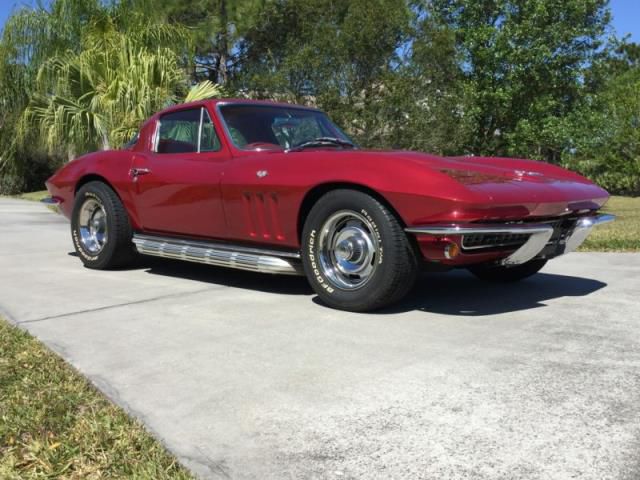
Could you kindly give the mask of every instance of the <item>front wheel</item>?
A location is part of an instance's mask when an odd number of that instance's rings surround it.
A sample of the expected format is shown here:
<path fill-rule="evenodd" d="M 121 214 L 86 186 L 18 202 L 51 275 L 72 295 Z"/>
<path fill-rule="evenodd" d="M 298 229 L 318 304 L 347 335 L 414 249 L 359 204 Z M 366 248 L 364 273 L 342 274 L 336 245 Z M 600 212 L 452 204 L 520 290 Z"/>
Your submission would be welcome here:
<path fill-rule="evenodd" d="M 304 270 L 311 285 L 323 302 L 334 308 L 353 311 L 370 311 L 390 305 L 404 297 L 414 284 L 418 268 L 416 256 L 400 223 L 386 207 L 369 195 L 359 191 L 342 189 L 332 191 L 323 196 L 312 209 L 304 225 L 302 244 Z"/>
<path fill-rule="evenodd" d="M 533 275 L 543 268 L 547 261 L 543 259 L 533 259 L 523 264 L 509 267 L 505 266 L 495 266 L 481 265 L 469 267 L 468 270 L 480 279 L 493 282 L 504 283 L 519 281 Z"/>

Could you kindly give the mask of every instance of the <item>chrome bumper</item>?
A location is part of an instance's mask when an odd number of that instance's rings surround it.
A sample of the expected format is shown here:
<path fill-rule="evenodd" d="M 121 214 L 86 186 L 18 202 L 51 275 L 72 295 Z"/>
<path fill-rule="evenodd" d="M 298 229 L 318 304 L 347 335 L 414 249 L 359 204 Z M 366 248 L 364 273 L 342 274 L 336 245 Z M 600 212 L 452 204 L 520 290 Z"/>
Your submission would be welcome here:
<path fill-rule="evenodd" d="M 583 243 L 590 233 L 593 227 L 606 223 L 613 222 L 616 216 L 607 214 L 602 214 L 600 215 L 580 218 L 566 242 L 565 253 L 568 253 L 575 250 Z"/>
<path fill-rule="evenodd" d="M 58 206 L 62 203 L 60 199 L 56 197 L 49 196 L 44 198 L 40 200 L 40 202 L 49 205 Z"/>
<path fill-rule="evenodd" d="M 461 236 L 475 234 L 526 234 L 530 235 L 525 243 L 505 258 L 500 260 L 501 265 L 516 265 L 524 263 L 538 256 L 547 245 L 553 234 L 554 230 L 551 225 L 543 223 L 536 224 L 499 224 L 495 225 L 467 224 L 463 225 L 451 224 L 447 225 L 437 224 L 432 225 L 406 228 L 407 233 L 441 236 Z M 594 216 L 583 217 L 577 220 L 576 224 L 566 239 L 563 253 L 568 253 L 578 248 L 584 241 L 595 226 L 616 220 L 613 215 L 603 214 Z"/>

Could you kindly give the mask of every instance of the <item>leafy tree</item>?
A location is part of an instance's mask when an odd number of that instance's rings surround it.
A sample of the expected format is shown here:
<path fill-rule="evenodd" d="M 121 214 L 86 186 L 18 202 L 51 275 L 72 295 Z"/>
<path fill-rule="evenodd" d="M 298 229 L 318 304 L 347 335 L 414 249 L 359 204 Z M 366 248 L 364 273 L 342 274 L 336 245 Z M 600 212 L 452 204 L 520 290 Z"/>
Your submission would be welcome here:
<path fill-rule="evenodd" d="M 39 183 L 52 164 L 88 149 L 117 146 L 123 142 L 151 112 L 180 99 L 199 81 L 210 80 L 192 89 L 189 98 L 220 94 L 219 84 L 241 96 L 282 100 L 320 106 L 364 146 L 413 149 L 445 154 L 490 154 L 530 157 L 570 165 L 615 191 L 638 192 L 637 100 L 640 47 L 626 39 L 604 38 L 611 20 L 606 0 L 253 0 L 49 0 L 42 7 L 17 9 L 3 28 L 0 48 L 0 190 L 26 188 Z"/>
<path fill-rule="evenodd" d="M 140 124 L 151 114 L 184 96 L 189 82 L 179 64 L 179 56 L 174 50 L 160 46 L 153 48 L 150 44 L 162 45 L 161 38 L 175 39 L 185 35 L 180 27 L 151 23 L 145 25 L 139 22 L 135 31 L 119 32 L 109 18 L 90 26 L 86 31 L 81 52 L 52 58 L 41 67 L 38 77 L 37 92 L 23 115 L 22 133 L 35 126 L 39 128 L 40 138 L 51 153 L 64 146 L 72 158 L 76 153 L 99 148 L 104 149 L 124 144 L 137 130 Z M 209 84 L 196 86 L 188 96 L 189 101 L 221 94 L 220 89 Z"/>
<path fill-rule="evenodd" d="M 464 140 L 469 136 L 468 116 L 464 116 L 465 95 L 458 55 L 456 49 L 454 32 L 446 27 L 436 25 L 426 11 L 416 7 L 413 11 L 414 17 L 411 30 L 411 41 L 406 44 L 401 55 L 401 65 L 385 83 L 387 94 L 384 103 L 384 114 L 387 126 L 383 135 L 382 145 L 443 154 L 459 154 L 465 150 Z"/>
<path fill-rule="evenodd" d="M 262 12 L 260 22 L 247 31 L 240 45 L 240 63 L 234 86 L 247 95 L 316 104 L 325 109 L 363 143 L 376 143 L 387 124 L 380 107 L 387 88 L 385 84 L 399 64 L 396 51 L 406 38 L 410 13 L 405 0 L 353 0 L 342 2 L 327 0 L 291 0 L 287 2 L 269 2 Z"/>
<path fill-rule="evenodd" d="M 111 26 L 107 32 L 102 26 L 92 26 L 84 40 L 85 46 L 80 53 L 54 57 L 44 63 L 38 75 L 37 91 L 25 113 L 23 121 L 23 131 L 37 126 L 40 130 L 40 137 L 50 152 L 54 152 L 60 147 L 67 147 L 71 158 L 77 153 L 99 148 L 108 149 L 110 145 L 122 144 L 148 115 L 175 98 L 175 92 L 183 79 L 175 52 L 165 48 L 148 49 L 139 45 L 135 38 L 117 31 Z"/>
<path fill-rule="evenodd" d="M 596 54 L 585 75 L 585 93 L 591 95 L 597 95 L 607 88 L 612 78 L 615 78 L 632 70 L 640 68 L 640 44 L 630 42 L 627 37 L 620 39 L 611 36 L 607 41 L 604 47 Z"/>
<path fill-rule="evenodd" d="M 191 74 L 194 81 L 207 79 L 214 83 L 226 85 L 238 61 L 238 51 L 237 46 L 244 33 L 258 18 L 267 0 L 166 0 L 162 2 L 151 0 L 132 0 L 136 8 L 151 12 L 157 19 L 188 27 L 195 47 L 195 54 L 190 60 Z"/>
<path fill-rule="evenodd" d="M 191 38 L 185 27 L 155 21 L 127 1 L 105 6 L 98 2 L 74 0 L 59 0 L 51 3 L 50 9 L 21 9 L 10 19 L 0 46 L 0 78 L 7 81 L 0 90 L 0 103 L 6 107 L 0 125 L 0 138 L 4 139 L 0 163 L 2 170 L 3 190 L 13 190 L 30 186 L 18 180 L 22 178 L 39 182 L 50 172 L 51 166 L 47 167 L 47 155 L 54 160 L 68 158 L 92 149 L 117 147 L 130 138 L 143 120 L 159 109 L 186 96 L 188 100 L 220 95 L 222 90 L 209 82 L 197 85 L 189 92 L 190 82 L 182 63 L 190 54 Z"/>
<path fill-rule="evenodd" d="M 445 26 L 455 32 L 457 48 L 461 56 L 461 68 L 464 74 L 463 84 L 470 96 L 465 107 L 465 115 L 471 117 L 474 127 L 466 143 L 473 154 L 507 154 L 527 156 L 552 161 L 559 161 L 560 152 L 553 134 L 557 119 L 569 114 L 575 107 L 581 94 L 585 71 L 602 45 L 602 37 L 611 18 L 606 0 L 495 0 L 479 2 L 472 0 L 427 0 L 426 8 L 436 24 Z"/>
<path fill-rule="evenodd" d="M 568 146 L 563 155 L 565 165 L 578 171 L 593 179 L 610 191 L 631 195 L 640 195 L 640 68 L 634 67 L 611 79 L 603 90 L 596 95 L 589 95 L 585 100 L 582 107 L 563 121 L 568 134 Z"/>
<path fill-rule="evenodd" d="M 47 58 L 66 51 L 78 51 L 81 33 L 89 18 L 101 11 L 102 7 L 97 0 L 57 0 L 49 5 L 48 9 L 43 7 L 31 8 L 23 7 L 13 12 L 4 26 L 0 40 L 0 192 L 14 193 L 23 189 L 38 189 L 42 187 L 42 181 L 58 161 L 57 157 L 48 155 L 36 146 L 38 139 L 36 134 L 32 133 L 28 139 L 20 144 L 16 143 L 16 126 L 19 122 L 23 112 L 30 100 L 30 93 L 34 91 L 39 68 Z"/>

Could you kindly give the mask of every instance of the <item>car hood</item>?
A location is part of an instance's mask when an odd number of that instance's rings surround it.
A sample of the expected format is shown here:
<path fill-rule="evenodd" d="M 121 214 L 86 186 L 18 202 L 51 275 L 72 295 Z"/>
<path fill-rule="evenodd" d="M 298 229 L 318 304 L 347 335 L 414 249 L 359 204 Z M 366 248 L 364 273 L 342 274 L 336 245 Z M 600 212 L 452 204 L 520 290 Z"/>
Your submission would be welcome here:
<path fill-rule="evenodd" d="M 560 167 L 543 162 L 522 159 L 495 157 L 442 157 L 417 152 L 397 151 L 386 152 L 374 151 L 361 151 L 356 154 L 387 157 L 419 165 L 435 173 L 445 175 L 475 194 L 477 199 L 484 199 L 487 203 L 507 205 L 526 204 L 531 208 L 531 214 L 544 215 L 553 215 L 570 210 L 574 211 L 599 209 L 608 199 L 608 193 L 589 180 L 575 173 Z"/>
<path fill-rule="evenodd" d="M 425 153 L 404 151 L 377 151 L 365 150 L 352 153 L 370 156 L 390 157 L 422 165 L 432 170 L 444 173 L 459 182 L 466 185 L 476 185 L 485 183 L 524 182 L 547 183 L 559 180 L 570 180 L 591 185 L 592 182 L 581 176 L 562 168 L 542 162 L 512 158 L 467 156 L 463 157 L 442 157 Z"/>

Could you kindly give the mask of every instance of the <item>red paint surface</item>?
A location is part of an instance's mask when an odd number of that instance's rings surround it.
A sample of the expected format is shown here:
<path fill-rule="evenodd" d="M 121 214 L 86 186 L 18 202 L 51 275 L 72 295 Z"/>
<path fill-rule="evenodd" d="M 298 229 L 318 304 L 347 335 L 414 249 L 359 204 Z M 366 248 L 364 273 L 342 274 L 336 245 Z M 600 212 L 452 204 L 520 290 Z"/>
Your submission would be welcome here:
<path fill-rule="evenodd" d="M 558 216 L 568 211 L 597 210 L 607 201 L 607 192 L 581 176 L 551 164 L 519 159 L 475 157 L 445 158 L 422 153 L 401 151 L 341 150 L 333 148 L 319 148 L 287 153 L 278 150 L 261 152 L 240 150 L 229 140 L 216 108 L 216 103 L 273 103 L 242 100 L 213 100 L 172 107 L 151 117 L 142 127 L 139 140 L 130 150 L 105 151 L 88 154 L 65 165 L 46 182 L 51 195 L 62 199 L 61 209 L 67 217 L 71 216 L 75 192 L 87 178 L 100 178 L 109 183 L 123 201 L 135 230 L 284 247 L 296 249 L 300 248 L 299 223 L 300 209 L 306 196 L 315 188 L 347 184 L 374 191 L 391 206 L 407 227 L 442 222 L 504 221 Z M 202 106 L 207 107 L 222 145 L 219 152 L 158 154 L 151 151 L 152 138 L 159 115 L 168 111 Z M 420 249 L 427 258 L 441 260 L 426 237 L 419 240 Z M 478 259 L 477 255 L 460 255 L 452 264 L 468 263 Z M 150 173 L 134 179 L 130 171 L 134 168 L 149 168 Z M 268 176 L 257 177 L 258 170 L 267 170 Z"/>

